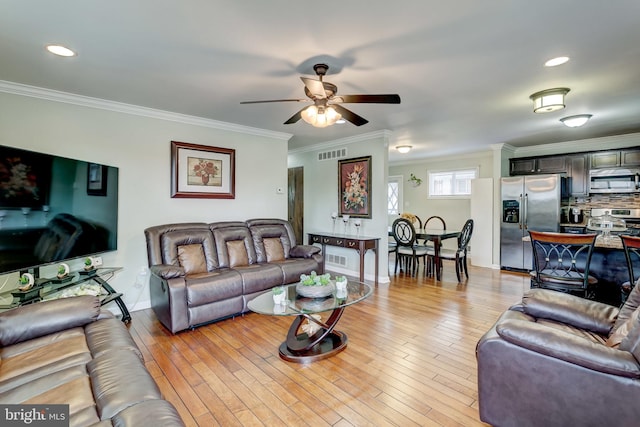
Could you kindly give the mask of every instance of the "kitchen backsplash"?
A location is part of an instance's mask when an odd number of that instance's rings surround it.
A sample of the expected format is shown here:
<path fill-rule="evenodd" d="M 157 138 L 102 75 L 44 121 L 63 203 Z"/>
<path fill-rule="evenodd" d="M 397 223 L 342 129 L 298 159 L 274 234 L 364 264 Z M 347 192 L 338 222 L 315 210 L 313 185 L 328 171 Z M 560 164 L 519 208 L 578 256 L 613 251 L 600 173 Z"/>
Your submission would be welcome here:
<path fill-rule="evenodd" d="M 595 194 L 585 197 L 572 198 L 563 202 L 561 207 L 576 207 L 581 209 L 588 213 L 589 209 L 594 208 L 605 208 L 610 207 L 634 209 L 640 209 L 640 194 Z"/>

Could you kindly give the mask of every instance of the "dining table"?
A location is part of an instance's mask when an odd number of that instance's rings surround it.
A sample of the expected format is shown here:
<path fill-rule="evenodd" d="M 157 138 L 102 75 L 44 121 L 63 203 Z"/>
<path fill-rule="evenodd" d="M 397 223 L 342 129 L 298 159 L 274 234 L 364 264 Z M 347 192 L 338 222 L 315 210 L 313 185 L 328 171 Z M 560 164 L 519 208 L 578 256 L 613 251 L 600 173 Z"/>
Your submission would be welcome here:
<path fill-rule="evenodd" d="M 440 249 L 442 241 L 451 238 L 458 238 L 461 232 L 458 230 L 451 230 L 432 228 L 416 228 L 416 240 L 432 241 L 434 246 L 434 260 L 436 280 L 441 280 L 441 269 L 439 268 L 440 262 Z M 392 236 L 394 235 L 389 227 L 389 235 Z"/>

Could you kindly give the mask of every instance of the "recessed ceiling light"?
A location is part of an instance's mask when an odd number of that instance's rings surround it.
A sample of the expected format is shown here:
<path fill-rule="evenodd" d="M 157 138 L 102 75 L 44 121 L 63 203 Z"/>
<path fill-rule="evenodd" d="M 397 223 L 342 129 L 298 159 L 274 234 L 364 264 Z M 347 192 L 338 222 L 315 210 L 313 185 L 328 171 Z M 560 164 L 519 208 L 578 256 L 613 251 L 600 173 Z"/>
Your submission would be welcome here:
<path fill-rule="evenodd" d="M 564 63 L 568 62 L 570 58 L 566 56 L 559 56 L 561 57 L 556 57 L 546 61 L 544 65 L 547 67 L 553 67 L 564 64 Z"/>
<path fill-rule="evenodd" d="M 56 55 L 66 57 L 71 57 L 76 55 L 76 53 L 72 50 L 64 46 L 60 45 L 47 45 L 46 48 L 48 51 Z"/>

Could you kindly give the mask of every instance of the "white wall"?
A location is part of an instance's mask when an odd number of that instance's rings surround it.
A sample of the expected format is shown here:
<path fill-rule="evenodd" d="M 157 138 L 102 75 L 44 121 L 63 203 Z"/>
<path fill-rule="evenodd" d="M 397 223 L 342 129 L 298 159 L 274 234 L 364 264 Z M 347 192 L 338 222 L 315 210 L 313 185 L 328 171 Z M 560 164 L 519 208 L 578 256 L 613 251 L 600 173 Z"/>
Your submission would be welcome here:
<path fill-rule="evenodd" d="M 367 156 L 372 156 L 372 219 L 362 219 L 361 236 L 380 237 L 379 260 L 379 281 L 385 283 L 389 281 L 387 262 L 388 258 L 387 235 L 387 193 L 388 147 L 389 132 L 383 131 L 345 139 L 328 142 L 315 147 L 291 151 L 289 155 L 288 167 L 304 167 L 304 232 L 332 232 L 331 212 L 338 211 L 339 196 L 338 189 L 338 159 L 317 161 L 318 152 L 346 147 L 348 153 L 345 159 Z M 359 257 L 356 251 L 327 246 L 327 253 L 347 257 L 347 268 L 327 264 L 328 270 L 355 276 L 359 276 Z M 368 250 L 365 259 L 365 280 L 374 280 L 374 254 Z M 336 226 L 336 232 L 342 233 L 344 229 L 341 223 Z M 349 233 L 356 235 L 355 227 L 351 226 Z M 307 239 L 305 234 L 305 244 Z"/>
<path fill-rule="evenodd" d="M 132 287 L 141 269 L 147 267 L 146 248 L 143 231 L 146 227 L 171 222 L 237 220 L 259 217 L 287 218 L 287 200 L 285 194 L 276 194 L 276 187 L 287 187 L 287 134 L 249 129 L 234 125 L 160 112 L 147 111 L 130 106 L 133 114 L 71 104 L 0 92 L 0 144 L 119 167 L 119 200 L 118 251 L 103 254 L 104 265 L 125 267 L 110 283 L 117 291 L 124 292 L 124 300 L 129 309 L 141 309 L 149 306 L 148 284 L 142 290 Z M 236 196 L 234 200 L 214 199 L 171 199 L 170 194 L 170 144 L 171 140 L 236 149 Z M 0 287 L 7 280 L 4 291 L 16 286 L 17 275 L 0 276 Z M 140 116 L 140 111 L 152 117 Z M 120 105 L 117 109 L 127 111 Z M 73 267 L 81 264 L 77 260 Z"/>
<path fill-rule="evenodd" d="M 403 175 L 403 205 L 400 212 L 408 212 L 416 215 L 423 221 L 429 217 L 435 215 L 441 216 L 445 221 L 448 229 L 461 229 L 467 219 L 471 218 L 471 206 L 469 198 L 461 199 L 428 199 L 428 172 L 432 171 L 479 168 L 479 178 L 493 178 L 493 153 L 489 151 L 456 156 L 425 159 L 413 161 L 408 160 L 404 163 L 394 163 L 389 166 L 389 176 Z M 407 181 L 411 173 L 422 180 L 422 184 L 415 188 Z M 455 248 L 456 243 L 454 238 L 443 242 L 444 247 Z"/>

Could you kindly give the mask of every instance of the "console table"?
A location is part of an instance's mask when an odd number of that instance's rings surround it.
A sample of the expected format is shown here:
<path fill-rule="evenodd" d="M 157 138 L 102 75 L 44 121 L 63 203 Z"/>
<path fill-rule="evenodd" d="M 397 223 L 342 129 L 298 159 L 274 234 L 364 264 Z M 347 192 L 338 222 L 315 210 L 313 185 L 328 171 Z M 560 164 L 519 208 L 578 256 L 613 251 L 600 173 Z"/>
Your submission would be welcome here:
<path fill-rule="evenodd" d="M 378 260 L 378 250 L 380 238 L 376 237 L 355 236 L 342 234 L 320 233 L 309 233 L 308 238 L 309 244 L 322 244 L 323 263 L 326 262 L 326 245 L 333 246 L 356 250 L 359 254 L 359 281 L 364 283 L 364 260 L 366 251 L 371 250 L 374 252 L 375 272 L 375 285 L 378 285 L 378 271 L 379 267 Z"/>
<path fill-rule="evenodd" d="M 114 274 L 122 269 L 122 267 L 113 267 L 111 268 L 97 268 L 89 272 L 76 272 L 70 273 L 68 277 L 62 280 L 55 278 L 36 278 L 34 287 L 27 291 L 20 291 L 16 289 L 0 293 L 0 311 L 2 311 L 24 305 L 38 302 L 46 300 L 55 299 L 74 295 L 73 288 L 93 282 L 99 285 L 101 292 L 98 296 L 102 306 L 114 301 L 122 313 L 122 321 L 127 324 L 131 319 L 130 313 L 121 298 L 123 294 L 115 291 L 107 282 Z"/>

